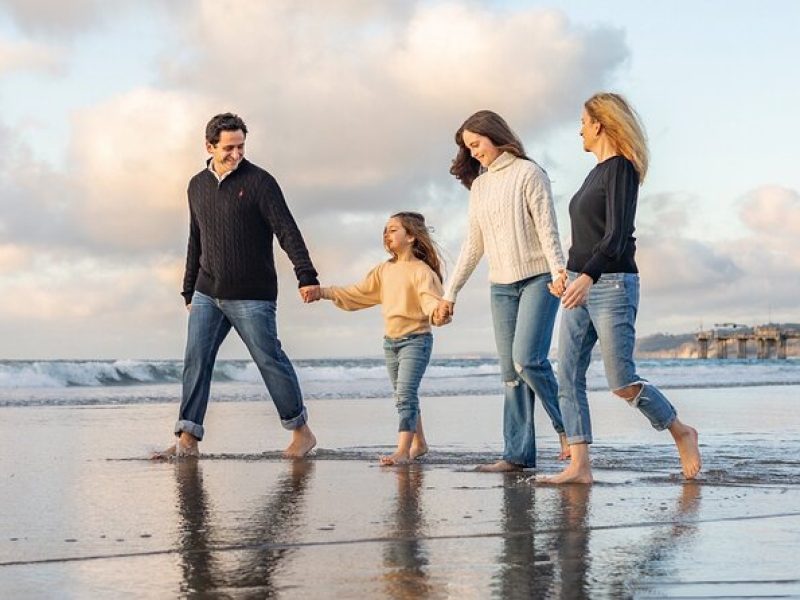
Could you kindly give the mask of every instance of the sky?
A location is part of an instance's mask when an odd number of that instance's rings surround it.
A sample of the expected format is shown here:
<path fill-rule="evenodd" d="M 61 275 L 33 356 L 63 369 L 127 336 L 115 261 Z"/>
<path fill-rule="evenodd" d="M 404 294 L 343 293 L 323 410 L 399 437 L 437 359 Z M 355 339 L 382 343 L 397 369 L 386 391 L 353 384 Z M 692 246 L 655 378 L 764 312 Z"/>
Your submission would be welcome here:
<path fill-rule="evenodd" d="M 488 107 L 504 116 L 551 178 L 562 243 L 569 248 L 568 202 L 596 161 L 583 151 L 578 133 L 582 101 L 601 89 L 624 94 L 645 123 L 651 151 L 651 169 L 640 193 L 636 236 L 642 289 L 637 334 L 690 332 L 719 323 L 800 322 L 800 177 L 796 149 L 800 133 L 800 82 L 795 61 L 800 54 L 800 3 L 792 1 L 681 0 L 665 3 L 632 1 L 559 1 L 185 0 L 177 3 L 152 0 L 0 0 L 0 359 L 180 358 L 185 341 L 186 313 L 180 293 L 188 229 L 186 183 L 204 164 L 203 126 L 214 113 L 240 113 L 248 125 L 247 157 L 276 176 L 305 238 L 323 286 L 355 283 L 386 257 L 380 238 L 385 219 L 396 210 L 423 211 L 451 269 L 465 232 L 468 192 L 447 172 L 456 150 L 452 135 L 469 114 Z M 289 261 L 280 253 L 279 335 L 290 357 L 380 356 L 382 325 L 379 309 L 346 314 L 326 302 L 302 305 Z M 436 355 L 493 353 L 485 260 L 459 295 L 453 324 L 436 332 Z M 221 357 L 246 357 L 244 346 L 233 334 L 223 347 Z"/>

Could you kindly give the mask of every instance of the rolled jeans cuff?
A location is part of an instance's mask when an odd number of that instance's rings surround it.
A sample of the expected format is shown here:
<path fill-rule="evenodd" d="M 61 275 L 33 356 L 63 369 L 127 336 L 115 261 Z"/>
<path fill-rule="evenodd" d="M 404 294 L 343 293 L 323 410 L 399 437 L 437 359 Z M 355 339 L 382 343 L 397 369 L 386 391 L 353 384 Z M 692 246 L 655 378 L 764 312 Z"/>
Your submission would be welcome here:
<path fill-rule="evenodd" d="M 199 441 L 203 439 L 204 435 L 204 430 L 203 426 L 188 420 L 177 420 L 174 431 L 175 435 L 178 436 L 183 432 L 187 432 Z"/>
<path fill-rule="evenodd" d="M 297 429 L 301 427 L 307 423 L 307 410 L 304 405 L 300 414 L 290 419 L 281 419 L 281 423 L 284 428 L 288 430 L 293 430 Z"/>
<path fill-rule="evenodd" d="M 567 436 L 567 441 L 568 445 L 579 444 L 593 444 L 592 436 L 582 435 L 577 436 Z"/>
<path fill-rule="evenodd" d="M 398 428 L 398 432 L 416 432 L 417 426 L 418 417 L 418 413 L 416 412 L 407 411 L 400 414 L 399 424 Z"/>

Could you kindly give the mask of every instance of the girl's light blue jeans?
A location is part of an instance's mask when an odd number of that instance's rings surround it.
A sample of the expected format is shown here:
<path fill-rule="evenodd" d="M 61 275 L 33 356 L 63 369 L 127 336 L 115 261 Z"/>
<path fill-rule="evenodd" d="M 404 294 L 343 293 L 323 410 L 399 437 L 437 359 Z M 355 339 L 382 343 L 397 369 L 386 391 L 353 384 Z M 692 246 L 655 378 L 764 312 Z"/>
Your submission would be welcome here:
<path fill-rule="evenodd" d="M 399 423 L 398 432 L 416 432 L 419 412 L 419 402 L 418 389 L 431 356 L 433 341 L 432 333 L 421 333 L 399 338 L 393 338 L 385 337 L 383 343 L 386 364 L 393 390 L 397 409 L 399 416 Z"/>
<path fill-rule="evenodd" d="M 525 467 L 534 467 L 536 463 L 536 452 L 533 414 L 534 400 L 538 395 L 557 433 L 564 431 L 558 400 L 557 382 L 548 355 L 559 302 L 548 290 L 547 285 L 551 280 L 550 274 L 543 274 L 509 284 L 491 284 L 491 308 L 502 379 L 504 383 L 504 461 Z"/>
<path fill-rule="evenodd" d="M 231 300 L 217 299 L 195 291 L 192 299 L 184 364 L 182 401 L 175 429 L 176 436 L 185 431 L 201 441 L 204 435 L 203 423 L 208 403 L 214 363 L 220 346 L 232 327 L 241 337 L 260 372 L 279 414 L 283 427 L 292 430 L 306 424 L 307 415 L 299 385 L 293 366 L 283 350 L 277 336 L 276 315 L 276 302 L 266 300 Z"/>
<path fill-rule="evenodd" d="M 642 386 L 639 394 L 628 401 L 631 406 L 637 408 L 647 417 L 654 428 L 660 430 L 668 428 L 676 418 L 676 410 L 660 391 L 637 374 L 633 356 L 635 341 L 635 323 L 639 300 L 639 276 L 635 273 L 606 273 L 590 289 L 585 305 L 563 311 L 560 327 L 558 361 L 559 402 L 569 443 L 592 443 L 591 421 L 587 396 L 586 375 L 594 345 L 599 341 L 608 385 L 613 392 L 638 384 Z M 570 283 L 577 277 L 576 273 L 568 272 Z"/>

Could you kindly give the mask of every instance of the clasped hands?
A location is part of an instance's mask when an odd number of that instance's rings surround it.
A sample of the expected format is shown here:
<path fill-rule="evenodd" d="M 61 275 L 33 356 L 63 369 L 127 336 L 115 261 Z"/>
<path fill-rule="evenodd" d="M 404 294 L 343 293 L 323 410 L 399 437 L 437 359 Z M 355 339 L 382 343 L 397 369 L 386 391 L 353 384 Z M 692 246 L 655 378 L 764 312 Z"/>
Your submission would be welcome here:
<path fill-rule="evenodd" d="M 321 287 L 318 285 L 310 285 L 299 288 L 299 293 L 304 303 L 309 303 L 318 301 L 322 298 Z"/>
<path fill-rule="evenodd" d="M 440 299 L 439 303 L 432 316 L 432 323 L 436 326 L 442 326 L 448 324 L 452 321 L 452 317 L 454 313 L 454 303 L 444 299 Z"/>
<path fill-rule="evenodd" d="M 571 309 L 584 304 L 588 295 L 590 289 L 594 283 L 591 277 L 582 273 L 573 282 L 569 283 L 566 271 L 562 269 L 559 272 L 558 278 L 548 285 L 549 292 L 560 299 L 564 309 Z"/>

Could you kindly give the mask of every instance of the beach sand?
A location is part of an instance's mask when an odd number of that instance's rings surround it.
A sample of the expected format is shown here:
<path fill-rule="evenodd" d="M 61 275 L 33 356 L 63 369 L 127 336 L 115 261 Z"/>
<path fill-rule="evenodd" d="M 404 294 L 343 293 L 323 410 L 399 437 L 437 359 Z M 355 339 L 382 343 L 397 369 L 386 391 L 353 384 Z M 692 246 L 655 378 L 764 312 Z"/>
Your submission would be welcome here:
<path fill-rule="evenodd" d="M 800 391 L 797 385 L 733 389 L 671 390 L 669 394 L 685 421 L 698 426 L 705 465 L 698 482 L 684 483 L 668 434 L 651 431 L 642 417 L 606 393 L 591 393 L 596 442 L 593 449 L 596 482 L 593 486 L 537 487 L 526 480 L 532 473 L 499 475 L 472 472 L 473 464 L 494 460 L 500 453 L 501 399 L 494 396 L 422 399 L 431 453 L 414 466 L 380 468 L 375 457 L 391 448 L 395 433 L 394 408 L 389 400 L 311 401 L 308 406 L 320 448 L 308 461 L 285 461 L 278 456 L 289 435 L 280 428 L 271 402 L 211 404 L 202 459 L 152 463 L 144 458 L 167 443 L 177 407 L 173 404 L 79 407 L 0 407 L 0 598 L 168 598 L 172 597 L 385 598 L 673 597 L 800 596 L 800 424 L 795 414 Z M 557 471 L 557 439 L 538 406 L 539 473 Z"/>

